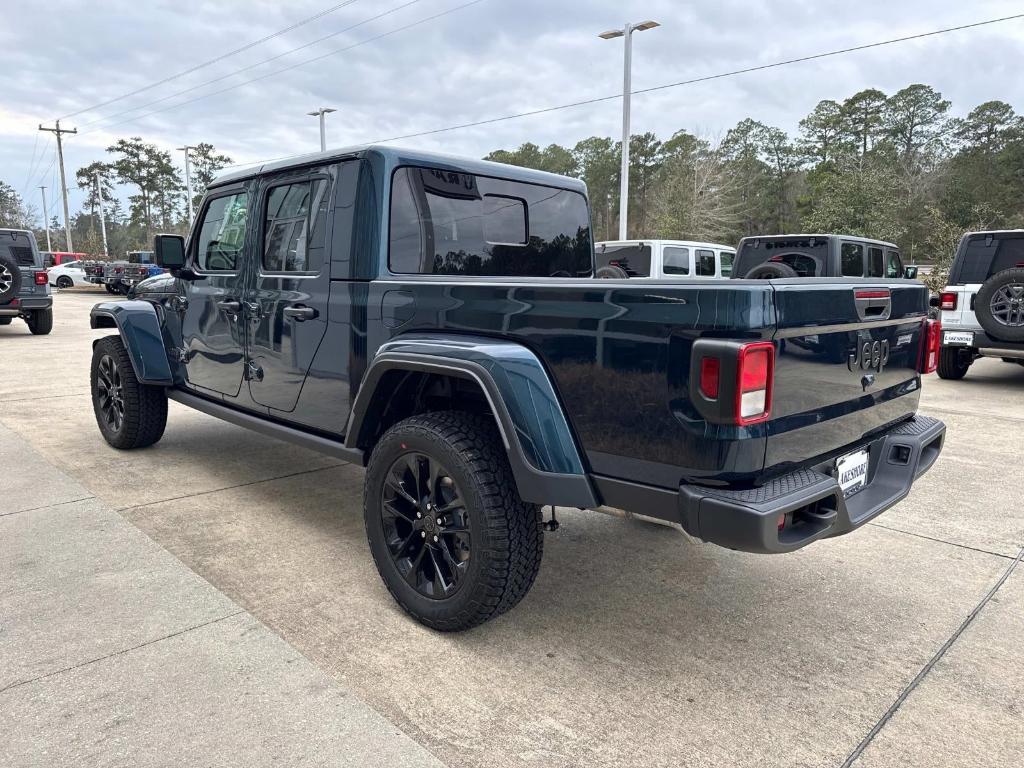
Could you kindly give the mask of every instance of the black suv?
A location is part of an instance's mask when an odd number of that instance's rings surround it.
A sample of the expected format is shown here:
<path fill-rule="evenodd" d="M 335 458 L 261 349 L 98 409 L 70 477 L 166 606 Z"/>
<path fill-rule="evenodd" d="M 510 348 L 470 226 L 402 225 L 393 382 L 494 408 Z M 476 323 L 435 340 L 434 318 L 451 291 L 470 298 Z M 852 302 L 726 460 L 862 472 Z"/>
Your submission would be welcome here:
<path fill-rule="evenodd" d="M 676 522 L 693 536 L 736 550 L 782 554 L 854 530 L 902 499 L 940 454 L 945 426 L 917 413 L 922 373 L 934 369 L 938 340 L 924 285 L 904 280 L 871 279 L 711 281 L 686 277 L 664 282 L 596 278 L 586 187 L 576 180 L 522 168 L 385 147 L 364 147 L 318 154 L 230 174 L 210 186 L 189 238 L 157 236 L 157 263 L 172 271 L 137 285 L 135 300 L 98 304 L 91 325 L 119 330 L 95 344 L 91 373 L 94 410 L 102 436 L 117 449 L 153 446 L 164 432 L 168 398 L 231 422 L 366 466 L 364 516 L 370 551 L 391 594 L 415 619 L 442 630 L 464 629 L 508 610 L 526 594 L 540 568 L 544 506 L 613 507 Z M 815 350 L 817 344 L 845 352 L 838 361 Z"/>
<path fill-rule="evenodd" d="M 16 317 L 25 320 L 31 333 L 41 336 L 50 333 L 53 325 L 52 300 L 48 276 L 44 267 L 42 254 L 38 249 L 34 234 L 29 230 L 0 229 L 0 325 L 9 325 Z"/>

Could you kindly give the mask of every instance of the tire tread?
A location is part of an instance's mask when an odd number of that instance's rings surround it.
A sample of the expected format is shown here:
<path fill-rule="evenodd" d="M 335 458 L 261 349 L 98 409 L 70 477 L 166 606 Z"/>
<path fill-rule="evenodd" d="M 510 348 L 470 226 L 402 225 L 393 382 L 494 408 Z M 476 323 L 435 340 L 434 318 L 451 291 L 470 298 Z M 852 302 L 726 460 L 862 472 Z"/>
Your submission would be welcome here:
<path fill-rule="evenodd" d="M 135 375 L 130 356 L 120 336 L 108 336 L 97 342 L 94 350 L 90 383 L 97 422 L 105 439 L 112 447 L 127 450 L 147 447 L 159 441 L 165 431 L 167 415 L 167 397 L 163 388 L 140 383 Z M 111 435 L 104 427 L 96 399 L 96 384 L 99 361 L 107 353 L 113 358 L 122 378 L 125 404 L 125 427 L 119 435 Z"/>

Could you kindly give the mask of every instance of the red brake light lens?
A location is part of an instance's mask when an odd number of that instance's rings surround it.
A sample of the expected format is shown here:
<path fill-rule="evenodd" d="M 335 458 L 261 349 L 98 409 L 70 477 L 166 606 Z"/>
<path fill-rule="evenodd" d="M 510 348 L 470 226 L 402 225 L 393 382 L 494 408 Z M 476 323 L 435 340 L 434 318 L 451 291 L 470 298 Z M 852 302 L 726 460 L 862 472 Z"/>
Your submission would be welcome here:
<path fill-rule="evenodd" d="M 949 311 L 956 310 L 958 303 L 958 295 L 953 292 L 944 292 L 940 294 L 940 309 L 942 310 Z"/>
<path fill-rule="evenodd" d="M 34 280 L 35 284 L 40 286 L 44 286 L 48 284 L 48 276 L 47 272 L 43 271 L 44 272 L 34 272 Z"/>
<path fill-rule="evenodd" d="M 700 391 L 703 396 L 710 400 L 717 400 L 720 390 L 720 372 L 721 364 L 719 359 L 715 357 L 705 357 L 701 360 L 700 383 Z"/>
<path fill-rule="evenodd" d="M 759 423 L 769 419 L 771 408 L 774 371 L 775 349 L 772 342 L 756 342 L 745 345 L 740 349 L 737 362 L 737 382 L 735 411 L 736 423 L 743 426 Z"/>
<path fill-rule="evenodd" d="M 935 372 L 937 368 L 941 342 L 941 322 L 938 320 L 926 319 L 922 329 L 922 339 L 923 343 L 921 361 L 919 368 L 920 373 L 927 374 Z"/>

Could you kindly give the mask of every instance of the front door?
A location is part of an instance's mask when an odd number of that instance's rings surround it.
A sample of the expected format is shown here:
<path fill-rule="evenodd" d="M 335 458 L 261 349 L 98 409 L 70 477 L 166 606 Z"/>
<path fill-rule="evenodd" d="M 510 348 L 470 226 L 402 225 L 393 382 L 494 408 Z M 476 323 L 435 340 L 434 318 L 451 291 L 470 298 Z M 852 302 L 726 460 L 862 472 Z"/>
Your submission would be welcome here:
<path fill-rule="evenodd" d="M 327 256 L 329 212 L 333 178 L 325 171 L 313 169 L 298 173 L 292 172 L 264 180 L 259 207 L 259 256 L 255 259 L 251 286 L 246 295 L 246 308 L 249 329 L 248 372 L 250 395 L 258 403 L 285 414 L 294 411 L 305 379 L 326 330 L 330 282 L 330 264 Z"/>
<path fill-rule="evenodd" d="M 243 377 L 245 333 L 242 302 L 246 276 L 249 193 L 243 186 L 215 193 L 207 200 L 192 238 L 189 257 L 196 279 L 184 281 L 185 307 L 182 322 L 182 335 L 188 383 L 198 389 L 233 397 L 238 395 Z"/>

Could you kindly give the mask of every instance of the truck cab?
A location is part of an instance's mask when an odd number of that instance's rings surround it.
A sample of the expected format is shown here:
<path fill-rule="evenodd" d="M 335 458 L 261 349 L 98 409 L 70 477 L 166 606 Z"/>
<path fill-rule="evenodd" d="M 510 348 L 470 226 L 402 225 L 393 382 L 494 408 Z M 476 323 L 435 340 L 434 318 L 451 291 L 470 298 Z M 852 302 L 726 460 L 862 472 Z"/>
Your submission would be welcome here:
<path fill-rule="evenodd" d="M 618 278 L 670 280 L 688 277 L 703 279 L 727 278 L 731 276 L 736 252 L 731 246 L 703 242 L 679 240 L 632 240 L 598 242 L 595 247 L 596 276 L 600 278 Z"/>

